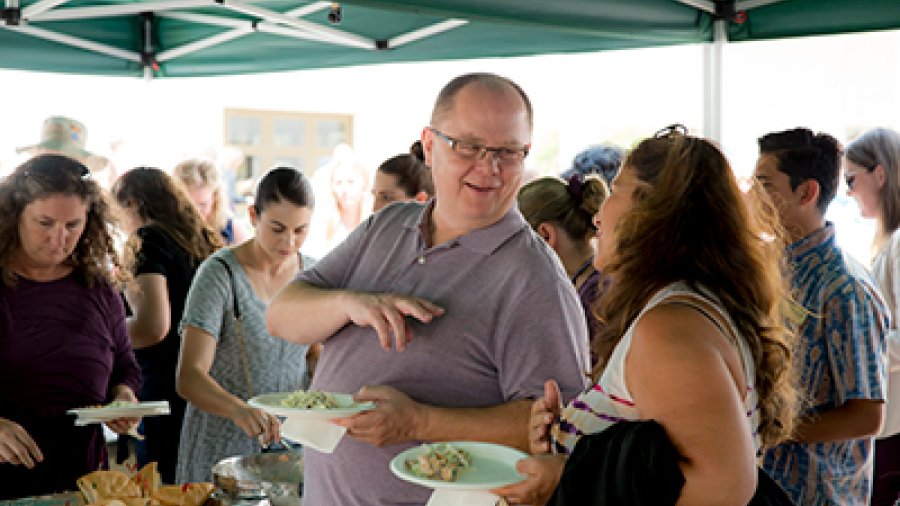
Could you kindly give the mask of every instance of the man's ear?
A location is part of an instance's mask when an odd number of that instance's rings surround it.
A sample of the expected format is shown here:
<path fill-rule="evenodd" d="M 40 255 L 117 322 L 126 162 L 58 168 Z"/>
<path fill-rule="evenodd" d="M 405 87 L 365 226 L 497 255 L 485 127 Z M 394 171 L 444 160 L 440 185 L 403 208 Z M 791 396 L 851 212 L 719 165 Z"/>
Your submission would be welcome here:
<path fill-rule="evenodd" d="M 424 127 L 421 133 L 420 138 L 422 145 L 426 166 L 431 167 L 433 166 L 432 163 L 433 135 L 430 127 Z"/>
<path fill-rule="evenodd" d="M 557 246 L 558 240 L 558 233 L 555 227 L 549 223 L 545 222 L 541 222 L 537 227 L 536 231 L 548 244 L 551 248 L 555 250 Z"/>
<path fill-rule="evenodd" d="M 811 205 L 816 206 L 818 202 L 821 188 L 818 182 L 814 179 L 808 179 L 800 184 L 796 191 L 799 193 L 801 205 Z"/>
<path fill-rule="evenodd" d="M 258 215 L 255 205 L 247 205 L 247 211 L 248 215 L 251 225 L 255 228 L 257 227 Z"/>

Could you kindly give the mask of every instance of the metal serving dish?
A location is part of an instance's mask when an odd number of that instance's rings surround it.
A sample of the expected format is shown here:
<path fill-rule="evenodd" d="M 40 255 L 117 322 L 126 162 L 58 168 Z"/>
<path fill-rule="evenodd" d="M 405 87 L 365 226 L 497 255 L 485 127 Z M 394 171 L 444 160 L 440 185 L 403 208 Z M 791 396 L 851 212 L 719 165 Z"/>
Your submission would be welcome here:
<path fill-rule="evenodd" d="M 268 499 L 273 506 L 300 506 L 303 486 L 303 464 L 302 455 L 298 452 L 284 452 L 282 453 L 269 453 L 227 458 L 217 463 L 212 469 L 214 485 L 231 499 L 248 500 Z"/>

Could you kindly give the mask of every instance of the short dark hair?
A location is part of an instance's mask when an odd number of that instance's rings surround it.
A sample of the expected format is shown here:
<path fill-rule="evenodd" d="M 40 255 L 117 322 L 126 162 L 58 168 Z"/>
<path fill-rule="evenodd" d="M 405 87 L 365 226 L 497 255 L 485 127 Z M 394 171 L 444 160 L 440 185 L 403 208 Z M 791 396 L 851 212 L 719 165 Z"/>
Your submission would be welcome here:
<path fill-rule="evenodd" d="M 275 167 L 265 174 L 258 184 L 254 203 L 254 207 L 257 213 L 261 213 L 268 204 L 286 201 L 301 207 L 314 207 L 314 196 L 311 184 L 308 179 L 300 170 L 290 167 Z"/>
<path fill-rule="evenodd" d="M 820 188 L 817 207 L 823 215 L 836 194 L 839 179 L 842 150 L 837 139 L 826 133 L 816 133 L 806 128 L 795 128 L 779 132 L 768 133 L 758 139 L 760 153 L 774 156 L 778 162 L 778 170 L 789 177 L 791 187 L 793 191 L 803 182 L 811 179 L 816 181 Z"/>

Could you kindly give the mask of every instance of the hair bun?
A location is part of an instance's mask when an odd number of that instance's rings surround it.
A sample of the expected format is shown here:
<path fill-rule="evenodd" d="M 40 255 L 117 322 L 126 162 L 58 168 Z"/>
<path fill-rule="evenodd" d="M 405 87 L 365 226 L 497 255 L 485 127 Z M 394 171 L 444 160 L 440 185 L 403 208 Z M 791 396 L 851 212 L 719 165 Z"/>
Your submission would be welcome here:
<path fill-rule="evenodd" d="M 410 154 L 414 156 L 421 161 L 425 161 L 424 151 L 422 143 L 420 140 L 417 140 L 411 145 L 409 150 Z"/>

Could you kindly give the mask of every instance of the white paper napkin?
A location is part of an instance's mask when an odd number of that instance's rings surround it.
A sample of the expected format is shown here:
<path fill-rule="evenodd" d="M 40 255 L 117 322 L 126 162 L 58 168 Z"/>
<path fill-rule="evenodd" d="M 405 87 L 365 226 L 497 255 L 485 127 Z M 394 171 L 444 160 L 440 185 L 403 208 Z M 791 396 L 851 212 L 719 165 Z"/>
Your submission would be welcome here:
<path fill-rule="evenodd" d="M 347 429 L 336 425 L 327 420 L 315 419 L 301 419 L 289 417 L 281 425 L 281 435 L 285 438 L 300 443 L 306 447 L 311 448 L 323 453 L 332 453 Z"/>
<path fill-rule="evenodd" d="M 482 490 L 466 490 L 444 489 L 435 489 L 426 505 L 427 506 L 495 506 L 500 498 L 495 494 Z"/>

